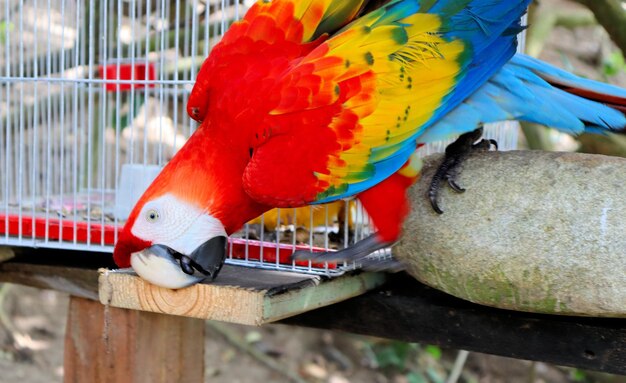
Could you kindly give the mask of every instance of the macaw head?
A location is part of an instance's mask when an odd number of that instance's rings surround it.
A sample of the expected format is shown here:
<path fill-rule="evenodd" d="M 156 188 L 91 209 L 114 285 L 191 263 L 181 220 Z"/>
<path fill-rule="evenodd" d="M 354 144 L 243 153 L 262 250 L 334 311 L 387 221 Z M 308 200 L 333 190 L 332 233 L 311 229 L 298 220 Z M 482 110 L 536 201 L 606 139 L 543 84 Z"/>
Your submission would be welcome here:
<path fill-rule="evenodd" d="M 242 183 L 242 175 L 249 160 L 248 143 L 226 139 L 228 130 L 209 128 L 207 120 L 191 137 L 160 173 L 136 204 L 118 238 L 113 255 L 115 263 L 122 268 L 132 267 L 139 276 L 153 284 L 168 288 L 182 288 L 206 279 L 211 280 L 217 276 L 225 260 L 227 236 L 240 228 L 247 221 L 261 214 L 270 208 L 253 201 L 244 190 Z"/>
<path fill-rule="evenodd" d="M 185 287 L 206 279 L 212 280 L 217 276 L 224 262 L 227 237 L 224 225 L 200 204 L 170 192 L 155 194 L 149 189 L 136 205 L 119 236 L 114 252 L 114 261 L 121 267 L 132 267 L 139 276 L 153 284 L 174 289 Z"/>

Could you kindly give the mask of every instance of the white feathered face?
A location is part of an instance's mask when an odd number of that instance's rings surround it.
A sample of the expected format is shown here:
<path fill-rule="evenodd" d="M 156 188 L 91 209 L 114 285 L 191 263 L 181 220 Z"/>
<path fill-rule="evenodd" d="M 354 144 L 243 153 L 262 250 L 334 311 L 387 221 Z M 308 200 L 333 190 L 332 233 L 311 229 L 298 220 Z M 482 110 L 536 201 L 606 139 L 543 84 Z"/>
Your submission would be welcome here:
<path fill-rule="evenodd" d="M 131 230 L 133 235 L 143 240 L 156 244 L 161 244 L 184 254 L 189 254 L 206 241 L 217 236 L 226 236 L 225 230 L 220 221 L 194 205 L 182 201 L 172 195 L 165 195 L 144 204 Z"/>
<path fill-rule="evenodd" d="M 148 202 L 142 207 L 130 229 L 130 235 L 152 246 L 130 253 L 130 264 L 137 274 L 151 283 L 168 288 L 182 288 L 198 282 L 208 277 L 215 278 L 225 258 L 226 232 L 221 222 L 197 206 L 181 200 L 173 195 L 167 194 Z"/>

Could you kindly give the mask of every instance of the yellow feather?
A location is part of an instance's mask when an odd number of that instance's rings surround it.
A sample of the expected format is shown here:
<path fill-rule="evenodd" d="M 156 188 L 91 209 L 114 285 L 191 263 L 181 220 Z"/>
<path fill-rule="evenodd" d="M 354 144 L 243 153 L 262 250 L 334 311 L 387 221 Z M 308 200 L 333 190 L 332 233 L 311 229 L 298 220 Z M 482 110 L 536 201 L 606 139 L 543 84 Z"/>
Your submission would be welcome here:
<path fill-rule="evenodd" d="M 300 20 L 304 28 L 303 41 L 309 41 L 313 35 L 328 8 L 332 1 L 333 0 L 313 0 L 311 1 L 294 1 L 295 8 L 294 11 L 294 17 Z"/>
<path fill-rule="evenodd" d="M 395 154 L 400 148 L 399 144 L 416 134 L 419 128 L 430 119 L 456 84 L 456 78 L 461 69 L 458 60 L 465 48 L 462 41 L 445 41 L 437 34 L 442 23 L 437 15 L 417 13 L 402 20 L 397 24 L 376 25 L 383 12 L 375 12 L 367 17 L 358 19 L 342 32 L 332 38 L 298 64 L 304 68 L 311 64 L 315 67 L 314 74 L 323 79 L 318 94 L 332 100 L 339 83 L 359 77 L 360 91 L 344 102 L 343 107 L 359 117 L 360 128 L 353 130 L 355 140 L 349 149 L 340 151 L 328 164 L 329 174 L 316 174 L 318 179 L 336 187 L 343 186 L 348 178 L 352 182 L 358 181 L 370 163 L 384 159 Z M 329 2 L 320 0 L 313 5 L 319 9 L 297 5 L 296 15 L 310 11 L 310 21 L 327 10 Z M 342 125 L 341 118 L 331 123 L 331 130 Z M 317 107 L 316 101 L 312 100 L 311 107 Z M 286 111 L 281 110 L 271 112 L 278 114 Z M 311 1 L 302 2 L 311 5 Z"/>
<path fill-rule="evenodd" d="M 370 147 L 385 147 L 405 139 L 430 118 L 445 97 L 453 87 L 460 68 L 456 60 L 464 48 L 461 42 L 445 42 L 436 33 L 440 25 L 439 19 L 436 15 L 424 14 L 415 14 L 401 21 L 409 25 L 405 29 L 409 39 L 403 46 L 393 40 L 393 34 L 400 27 L 387 25 L 368 29 L 362 27 L 374 25 L 375 19 L 354 23 L 350 29 L 329 41 L 329 56 L 336 55 L 348 60 L 353 65 L 364 69 L 369 67 L 376 75 L 375 97 L 363 95 L 348 100 L 344 106 L 356 112 L 361 118 L 360 122 L 363 126 L 361 136 L 356 139 L 366 145 L 357 145 L 341 154 L 341 158 L 355 167 L 360 168 L 368 164 Z M 406 114 L 406 108 L 410 104 L 411 110 Z M 361 155 L 353 155 L 358 151 L 363 151 Z M 338 172 L 333 172 L 333 176 L 339 176 Z"/>
<path fill-rule="evenodd" d="M 411 178 L 418 176 L 423 166 L 423 162 L 416 150 L 410 157 L 408 161 L 406 166 L 401 169 L 398 173 L 406 177 Z"/>
<path fill-rule="evenodd" d="M 340 221 L 344 219 L 346 201 L 342 200 L 321 205 L 313 205 L 299 208 L 287 209 L 273 209 L 263 214 L 263 224 L 266 231 L 273 231 L 280 228 L 280 226 L 293 225 L 297 227 L 301 227 L 310 228 L 312 218 L 314 227 L 333 225 L 335 221 Z M 356 210 L 356 205 L 354 201 L 349 201 L 348 224 L 351 229 L 354 225 L 354 217 Z M 261 216 L 251 221 L 248 224 L 261 224 Z"/>

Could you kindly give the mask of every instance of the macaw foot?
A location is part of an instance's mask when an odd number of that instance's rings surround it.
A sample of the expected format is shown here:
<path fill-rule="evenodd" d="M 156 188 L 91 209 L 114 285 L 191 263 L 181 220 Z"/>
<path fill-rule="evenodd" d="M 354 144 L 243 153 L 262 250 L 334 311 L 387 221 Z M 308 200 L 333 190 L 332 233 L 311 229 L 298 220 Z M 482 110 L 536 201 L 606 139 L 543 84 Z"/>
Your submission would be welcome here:
<path fill-rule="evenodd" d="M 428 195 L 432 208 L 439 214 L 443 214 L 443 210 L 440 209 L 437 202 L 437 198 L 443 182 L 446 181 L 453 191 L 458 193 L 462 193 L 466 191 L 457 182 L 457 178 L 462 164 L 470 154 L 476 151 L 483 151 L 488 150 L 493 146 L 498 150 L 498 145 L 496 141 L 492 139 L 484 139 L 477 141 L 482 137 L 483 131 L 482 127 L 471 132 L 463 134 L 454 142 L 446 147 L 444 160 L 433 177 L 428 191 Z"/>
<path fill-rule="evenodd" d="M 399 262 L 391 258 L 381 258 L 374 256 L 369 257 L 373 252 L 390 247 L 393 243 L 380 240 L 376 234 L 369 236 L 349 247 L 337 251 L 329 252 L 311 252 L 304 250 L 296 251 L 291 257 L 296 260 L 310 260 L 316 262 L 356 262 L 360 264 L 361 268 L 370 271 L 381 271 L 396 272 L 404 269 L 404 266 Z"/>

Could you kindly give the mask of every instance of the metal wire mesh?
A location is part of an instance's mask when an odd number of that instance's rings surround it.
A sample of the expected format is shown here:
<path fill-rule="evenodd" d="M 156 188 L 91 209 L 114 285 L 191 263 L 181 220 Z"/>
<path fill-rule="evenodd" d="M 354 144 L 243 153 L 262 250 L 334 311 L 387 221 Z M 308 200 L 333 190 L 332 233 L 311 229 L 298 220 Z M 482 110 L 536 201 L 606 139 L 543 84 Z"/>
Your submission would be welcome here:
<path fill-rule="evenodd" d="M 0 245 L 28 246 L 110 252 L 135 195 L 174 154 L 196 128 L 196 124 L 183 112 L 199 66 L 231 22 L 243 15 L 252 2 L 248 0 L 101 0 L 5 0 L 0 7 Z M 368 235 L 373 229 L 359 204 L 341 202 L 344 208 L 322 207 L 323 213 L 304 210 L 275 212 L 276 222 L 269 226 L 263 221 L 248 225 L 231 240 L 229 262 L 257 267 L 288 269 L 327 274 L 341 272 L 327 265 L 297 264 L 280 260 L 301 244 L 329 249 L 351 243 Z M 517 129 L 512 126 L 493 130 L 489 135 L 498 140 L 504 149 L 516 147 Z M 444 149 L 443 143 L 424 150 L 424 154 Z M 335 240 L 329 240 L 329 232 L 338 233 Z"/>

